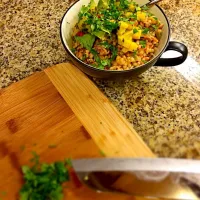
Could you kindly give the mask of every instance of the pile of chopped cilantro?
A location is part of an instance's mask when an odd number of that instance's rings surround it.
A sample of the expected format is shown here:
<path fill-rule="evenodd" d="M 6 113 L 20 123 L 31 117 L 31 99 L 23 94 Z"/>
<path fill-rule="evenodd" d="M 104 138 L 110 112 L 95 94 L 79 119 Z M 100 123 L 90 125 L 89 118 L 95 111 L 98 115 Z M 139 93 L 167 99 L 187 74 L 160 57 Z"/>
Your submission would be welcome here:
<path fill-rule="evenodd" d="M 33 153 L 33 158 L 31 161 L 34 163 L 33 167 L 23 166 L 22 169 L 23 174 L 25 183 L 24 184 L 20 191 L 20 200 L 59 200 L 63 199 L 63 194 L 62 183 L 69 181 L 69 176 L 68 169 L 67 167 L 71 166 L 70 161 L 68 160 L 61 162 L 56 162 L 51 164 L 41 163 L 39 161 L 39 156 L 35 153 Z"/>

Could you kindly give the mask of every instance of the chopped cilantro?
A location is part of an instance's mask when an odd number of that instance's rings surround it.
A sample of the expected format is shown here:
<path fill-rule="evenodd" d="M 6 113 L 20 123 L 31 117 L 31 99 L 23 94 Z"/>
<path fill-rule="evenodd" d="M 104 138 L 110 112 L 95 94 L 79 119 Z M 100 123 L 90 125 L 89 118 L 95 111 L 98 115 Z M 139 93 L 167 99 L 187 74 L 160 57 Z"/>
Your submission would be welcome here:
<path fill-rule="evenodd" d="M 117 55 L 117 48 L 110 44 L 106 41 L 101 43 L 100 44 L 106 48 L 111 50 L 112 54 L 110 62 L 110 65 L 112 61 L 115 60 L 115 59 Z"/>
<path fill-rule="evenodd" d="M 153 24 L 153 25 L 150 26 L 153 27 L 156 31 L 158 28 L 158 26 Z"/>
<path fill-rule="evenodd" d="M 136 7 L 136 11 L 141 11 L 141 8 L 140 7 Z"/>
<path fill-rule="evenodd" d="M 91 49 L 93 45 L 95 40 L 95 36 L 94 36 L 90 34 L 83 34 L 85 35 L 78 37 L 80 36 L 75 36 L 76 41 L 77 41 L 84 47 L 89 50 L 91 50 Z"/>
<path fill-rule="evenodd" d="M 79 19 L 81 19 L 84 15 L 85 17 L 86 12 L 87 14 L 88 12 L 90 8 L 91 7 L 83 5 L 78 15 Z"/>
<path fill-rule="evenodd" d="M 111 61 L 115 60 L 115 59 L 117 56 L 118 51 L 117 48 L 112 45 L 110 48 L 112 53 L 111 60 Z"/>
<path fill-rule="evenodd" d="M 101 150 L 100 149 L 100 153 L 102 156 L 106 156 L 106 154 Z"/>
<path fill-rule="evenodd" d="M 144 34 L 147 34 L 149 32 L 149 28 L 146 28 L 142 30 L 143 35 Z"/>
<path fill-rule="evenodd" d="M 129 17 L 132 19 L 137 20 L 137 15 L 138 14 L 134 13 Z"/>
<path fill-rule="evenodd" d="M 137 55 L 137 51 L 136 49 L 133 53 L 133 57 L 135 57 Z"/>
<path fill-rule="evenodd" d="M 68 181 L 69 181 L 69 177 L 68 168 L 66 168 L 71 166 L 66 162 L 57 162 L 49 164 L 43 163 L 38 162 L 38 160 L 36 161 L 33 167 L 26 166 L 22 166 L 22 171 L 24 176 L 24 180 L 25 182 L 20 191 L 20 200 L 38 200 L 40 199 L 59 200 L 63 199 L 63 194 L 62 183 Z M 39 156 L 34 155 L 33 161 L 34 159 L 35 160 L 35 156 L 39 159 Z M 34 168 L 35 165 L 39 165 L 37 169 Z"/>
<path fill-rule="evenodd" d="M 138 29 L 134 28 L 133 31 L 134 34 L 138 32 Z"/>
<path fill-rule="evenodd" d="M 104 47 L 109 49 L 111 45 L 106 41 L 102 42 L 101 41 L 100 45 L 104 46 Z"/>
<path fill-rule="evenodd" d="M 149 10 L 149 7 L 145 5 L 143 7 L 142 5 L 142 10 Z"/>
<path fill-rule="evenodd" d="M 111 60 L 109 59 L 103 59 L 105 60 L 101 60 L 101 64 L 105 67 L 106 66 L 110 66 L 111 64 Z"/>
<path fill-rule="evenodd" d="M 142 40 L 138 43 L 144 48 L 146 47 L 146 41 L 144 40 Z"/>
<path fill-rule="evenodd" d="M 119 7 L 124 10 L 125 9 L 127 9 L 129 5 L 129 4 L 128 0 L 120 0 L 120 3 Z"/>
<path fill-rule="evenodd" d="M 152 17 L 156 20 L 158 20 L 158 18 L 154 16 Z"/>
<path fill-rule="evenodd" d="M 92 65 L 95 67 L 99 69 L 104 69 L 104 66 L 102 65 L 100 57 L 99 58 L 98 54 L 95 49 L 91 49 L 91 53 L 93 54 L 94 58 L 97 63 L 97 65 Z"/>

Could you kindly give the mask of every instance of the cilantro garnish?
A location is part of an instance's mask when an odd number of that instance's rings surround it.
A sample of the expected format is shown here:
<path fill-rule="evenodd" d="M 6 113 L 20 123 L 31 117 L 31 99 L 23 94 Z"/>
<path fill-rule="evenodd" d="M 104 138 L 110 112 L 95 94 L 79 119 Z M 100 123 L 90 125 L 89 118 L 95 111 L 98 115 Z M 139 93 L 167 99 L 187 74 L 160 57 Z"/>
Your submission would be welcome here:
<path fill-rule="evenodd" d="M 145 5 L 143 7 L 142 5 L 142 10 L 149 10 L 149 7 Z"/>
<path fill-rule="evenodd" d="M 33 167 L 23 166 L 22 165 L 22 170 L 24 177 L 25 184 L 22 187 L 20 191 L 20 200 L 43 200 L 41 199 L 47 200 L 45 199 L 54 200 L 59 200 L 63 199 L 63 194 L 62 183 L 68 181 L 69 181 L 68 165 L 69 161 L 68 163 L 64 161 L 62 162 L 56 162 L 51 164 L 41 163 L 39 161 L 39 157 L 35 152 L 32 161 L 34 161 L 34 165 Z M 36 169 L 35 166 L 36 166 L 38 167 Z"/>
<path fill-rule="evenodd" d="M 129 5 L 129 4 L 128 0 L 120 0 L 120 6 L 118 6 L 122 9 L 127 9 Z"/>
<path fill-rule="evenodd" d="M 90 6 L 87 6 L 83 5 L 78 15 L 79 19 L 80 19 L 87 14 L 90 8 L 88 7 Z"/>
<path fill-rule="evenodd" d="M 84 47 L 89 50 L 91 50 L 91 49 L 93 45 L 95 40 L 95 36 L 94 36 L 90 34 L 85 34 L 82 36 L 75 36 L 76 41 L 77 41 Z"/>
<path fill-rule="evenodd" d="M 137 50 L 136 49 L 133 53 L 134 58 L 137 54 Z"/>
<path fill-rule="evenodd" d="M 143 35 L 144 34 L 147 34 L 149 32 L 149 28 L 146 28 L 142 30 Z"/>
<path fill-rule="evenodd" d="M 144 40 L 142 40 L 138 43 L 144 48 L 146 47 L 146 41 Z"/>
<path fill-rule="evenodd" d="M 150 25 L 156 30 L 158 29 L 158 26 L 153 24 L 154 25 Z"/>
<path fill-rule="evenodd" d="M 138 29 L 134 28 L 133 31 L 134 34 L 138 32 Z"/>

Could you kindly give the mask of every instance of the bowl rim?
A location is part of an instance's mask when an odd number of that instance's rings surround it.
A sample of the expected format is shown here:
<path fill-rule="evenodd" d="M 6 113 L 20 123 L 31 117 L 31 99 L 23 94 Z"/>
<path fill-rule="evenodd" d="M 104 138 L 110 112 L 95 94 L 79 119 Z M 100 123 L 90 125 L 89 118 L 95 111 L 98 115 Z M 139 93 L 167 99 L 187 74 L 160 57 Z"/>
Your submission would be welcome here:
<path fill-rule="evenodd" d="M 88 64 L 83 62 L 83 61 L 79 59 L 69 50 L 70 48 L 65 43 L 63 38 L 62 29 L 63 22 L 67 14 L 72 7 L 81 0 L 77 0 L 69 6 L 69 7 L 64 14 L 61 20 L 60 25 L 60 35 L 61 41 L 64 47 L 68 54 L 80 64 L 81 64 L 90 69 L 95 71 L 104 72 L 111 72 L 117 74 L 122 73 L 126 73 L 137 70 L 146 66 L 151 63 L 156 62 L 165 51 L 169 43 L 170 38 L 171 34 L 171 30 L 169 21 L 165 13 L 160 6 L 156 5 L 155 5 L 161 12 L 165 18 L 167 23 L 168 29 L 168 36 L 167 41 L 165 45 L 162 50 L 158 53 L 158 55 L 146 63 L 135 68 L 124 70 L 111 70 L 99 69 L 92 66 Z"/>

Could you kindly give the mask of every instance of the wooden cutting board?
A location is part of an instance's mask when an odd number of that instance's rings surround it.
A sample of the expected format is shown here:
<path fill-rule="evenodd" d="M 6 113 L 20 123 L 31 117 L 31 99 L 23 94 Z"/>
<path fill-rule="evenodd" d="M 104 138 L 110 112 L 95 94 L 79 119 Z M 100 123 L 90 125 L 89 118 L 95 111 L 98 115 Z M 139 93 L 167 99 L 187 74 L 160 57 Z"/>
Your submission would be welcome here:
<path fill-rule="evenodd" d="M 102 157 L 100 150 L 104 152 L 106 156 L 147 157 L 154 156 L 130 125 L 98 89 L 85 75 L 70 64 L 61 64 L 51 68 L 47 68 L 46 72 L 40 72 L 33 75 L 0 91 L 0 170 L 4 173 L 0 173 L 0 199 L 2 191 L 7 193 L 2 199 L 16 200 L 18 192 L 23 182 L 20 166 L 30 164 L 31 152 L 34 151 L 39 154 L 42 162 L 51 162 L 68 158 L 83 158 Z M 65 189 L 65 199 L 112 199 L 136 199 L 125 195 L 97 194 L 82 186 L 77 188 L 70 182 L 68 189 Z M 55 83 L 56 89 L 52 83 Z"/>

